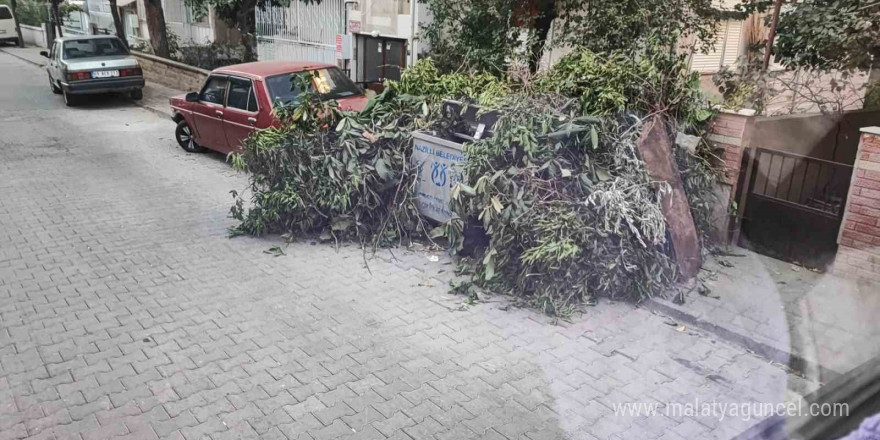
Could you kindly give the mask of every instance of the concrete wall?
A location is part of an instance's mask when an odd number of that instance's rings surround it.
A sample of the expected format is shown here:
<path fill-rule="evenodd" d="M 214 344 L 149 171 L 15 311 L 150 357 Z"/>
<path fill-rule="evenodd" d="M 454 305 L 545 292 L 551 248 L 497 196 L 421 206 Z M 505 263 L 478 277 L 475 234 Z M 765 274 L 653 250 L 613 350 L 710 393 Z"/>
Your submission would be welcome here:
<path fill-rule="evenodd" d="M 835 114 L 792 115 L 769 117 L 760 117 L 756 119 L 752 144 L 757 147 L 772 149 L 848 164 L 853 164 L 855 160 L 860 138 L 859 128 L 880 124 L 880 111 L 860 110 Z"/>
<path fill-rule="evenodd" d="M 182 91 L 197 91 L 201 89 L 207 77 L 210 73 L 209 71 L 151 55 L 133 51 L 132 53 L 138 60 L 143 70 L 145 78 L 148 82 L 153 82 Z"/>
<path fill-rule="evenodd" d="M 360 11 L 350 11 L 348 17 L 361 20 L 361 33 L 367 34 L 375 31 L 384 36 L 395 36 L 403 38 L 411 33 L 408 27 L 408 20 L 403 22 L 403 27 L 408 29 L 399 29 L 401 24 L 398 19 L 398 11 L 399 9 L 398 0 L 369 0 L 361 2 Z M 408 10 L 405 17 L 409 18 Z"/>
<path fill-rule="evenodd" d="M 23 40 L 26 45 L 32 45 L 45 48 L 48 47 L 46 39 L 46 32 L 43 26 L 33 26 L 22 24 L 20 26 Z"/>
<path fill-rule="evenodd" d="M 862 128 L 857 157 L 844 216 L 838 240 L 839 248 L 832 270 L 836 274 L 844 277 L 880 283 L 880 126 Z"/>

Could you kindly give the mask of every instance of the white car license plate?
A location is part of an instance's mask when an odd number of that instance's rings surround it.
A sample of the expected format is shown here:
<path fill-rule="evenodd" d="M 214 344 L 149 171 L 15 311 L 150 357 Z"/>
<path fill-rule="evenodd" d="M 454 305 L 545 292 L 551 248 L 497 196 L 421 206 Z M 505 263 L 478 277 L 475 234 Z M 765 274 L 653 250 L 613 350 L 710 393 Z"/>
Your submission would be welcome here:
<path fill-rule="evenodd" d="M 108 71 L 96 71 L 92 72 L 92 78 L 103 78 L 118 77 L 119 75 L 119 71 L 117 70 L 110 70 Z"/>
<path fill-rule="evenodd" d="M 6 30 L 4 29 L 0 29 L 0 34 L 6 34 Z"/>

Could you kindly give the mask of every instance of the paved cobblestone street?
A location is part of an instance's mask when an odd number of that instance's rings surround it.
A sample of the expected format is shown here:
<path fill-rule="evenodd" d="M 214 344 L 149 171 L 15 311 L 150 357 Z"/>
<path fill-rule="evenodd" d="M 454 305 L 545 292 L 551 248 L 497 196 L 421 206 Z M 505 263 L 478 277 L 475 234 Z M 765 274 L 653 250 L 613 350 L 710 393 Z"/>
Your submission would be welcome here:
<path fill-rule="evenodd" d="M 675 415 L 614 415 L 616 404 L 682 402 L 777 403 L 812 390 L 812 386 L 745 350 L 702 333 L 669 325 L 668 319 L 628 304 L 604 302 L 568 323 L 554 325 L 535 311 L 510 308 L 500 299 L 467 307 L 446 291 L 453 267 L 445 257 L 432 263 L 423 252 L 383 251 L 366 266 L 360 249 L 304 242 L 293 244 L 279 257 L 262 252 L 281 243 L 280 238 L 227 238 L 229 191 L 245 189 L 246 177 L 233 172 L 220 155 L 187 155 L 174 143 L 172 122 L 118 98 L 100 98 L 93 104 L 70 109 L 49 90 L 44 71 L 0 51 L 0 77 L 8 78 L 0 94 L 0 440 L 27 438 L 92 440 L 119 436 L 140 439 L 464 439 L 727 439 L 758 421 L 731 417 Z"/>

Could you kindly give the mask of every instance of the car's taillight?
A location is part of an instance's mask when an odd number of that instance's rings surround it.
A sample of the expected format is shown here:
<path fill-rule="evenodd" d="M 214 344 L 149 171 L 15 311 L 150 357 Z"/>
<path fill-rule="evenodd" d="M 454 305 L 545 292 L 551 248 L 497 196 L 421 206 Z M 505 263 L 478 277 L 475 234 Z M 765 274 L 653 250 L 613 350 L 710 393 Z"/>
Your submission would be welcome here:
<path fill-rule="evenodd" d="M 124 77 L 129 76 L 142 76 L 142 69 L 140 68 L 128 68 L 120 70 L 120 76 Z"/>
<path fill-rule="evenodd" d="M 68 79 L 69 81 L 73 81 L 86 80 L 91 78 L 91 76 L 90 72 L 69 72 L 68 75 Z"/>

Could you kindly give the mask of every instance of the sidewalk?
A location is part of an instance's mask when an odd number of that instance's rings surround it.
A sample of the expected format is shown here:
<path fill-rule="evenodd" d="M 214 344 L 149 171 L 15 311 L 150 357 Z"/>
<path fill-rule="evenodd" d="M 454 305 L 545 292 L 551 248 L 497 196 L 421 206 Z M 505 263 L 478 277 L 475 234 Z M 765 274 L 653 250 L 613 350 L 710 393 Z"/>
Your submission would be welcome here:
<path fill-rule="evenodd" d="M 156 84 L 148 81 L 143 90 L 143 98 L 138 101 L 131 101 L 137 105 L 162 116 L 171 117 L 171 111 L 169 105 L 169 98 L 182 94 L 185 92 Z M 40 52 L 48 49 L 32 46 L 23 48 L 13 47 L 1 47 L 0 51 L 7 53 L 20 59 L 41 67 L 45 67 L 49 60 L 41 55 Z"/>
<path fill-rule="evenodd" d="M 880 329 L 877 325 L 877 318 L 880 314 L 880 297 L 875 287 L 817 272 L 739 248 L 732 248 L 734 256 L 709 259 L 699 276 L 710 290 L 703 295 L 695 290 L 686 295 L 684 304 L 676 304 L 670 298 L 651 300 L 649 307 L 744 346 L 767 358 L 802 371 L 808 378 L 824 383 L 854 368 L 880 353 Z"/>

